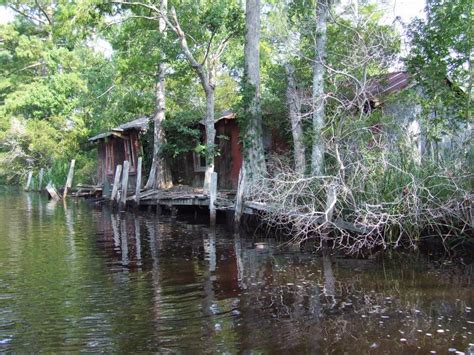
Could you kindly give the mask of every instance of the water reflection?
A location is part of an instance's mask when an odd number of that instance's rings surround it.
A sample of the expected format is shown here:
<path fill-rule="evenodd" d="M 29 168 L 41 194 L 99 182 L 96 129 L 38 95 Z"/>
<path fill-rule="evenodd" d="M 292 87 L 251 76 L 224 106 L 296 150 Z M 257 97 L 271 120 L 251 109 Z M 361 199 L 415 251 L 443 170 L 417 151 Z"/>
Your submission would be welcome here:
<path fill-rule="evenodd" d="M 0 317 L 0 351 L 81 351 L 244 352 L 425 352 L 446 352 L 451 348 L 465 352 L 474 340 L 472 335 L 474 320 L 471 308 L 473 303 L 472 269 L 441 269 L 413 258 L 381 262 L 338 258 L 328 252 L 321 257 L 278 249 L 278 243 L 271 239 L 246 238 L 228 233 L 224 228 L 211 229 L 205 226 L 151 214 L 116 213 L 107 209 L 94 209 L 83 204 L 53 204 L 33 195 L 28 200 L 8 195 L 0 199 L 0 221 L 8 226 L 0 235 Z M 20 221 L 29 218 L 26 224 Z"/>

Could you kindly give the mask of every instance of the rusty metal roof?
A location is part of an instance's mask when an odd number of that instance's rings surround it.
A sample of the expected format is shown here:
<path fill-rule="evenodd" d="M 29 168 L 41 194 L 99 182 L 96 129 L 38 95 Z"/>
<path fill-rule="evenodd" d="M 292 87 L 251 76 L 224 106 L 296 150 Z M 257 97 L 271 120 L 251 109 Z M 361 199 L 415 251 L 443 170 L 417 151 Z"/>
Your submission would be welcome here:
<path fill-rule="evenodd" d="M 236 114 L 230 110 L 226 110 L 221 113 L 217 119 L 215 119 L 215 123 L 219 122 L 220 120 L 227 119 L 231 120 L 236 118 Z M 199 124 L 204 125 L 205 125 L 205 118 L 201 120 L 200 119 Z"/>
<path fill-rule="evenodd" d="M 374 78 L 370 80 L 365 89 L 365 94 L 371 97 L 378 97 L 392 93 L 400 91 L 404 89 L 410 85 L 411 81 L 410 76 L 406 71 L 395 72 L 389 73 L 380 77 Z"/>
<path fill-rule="evenodd" d="M 114 128 L 107 132 L 102 133 L 88 139 L 88 141 L 95 141 L 106 138 L 110 136 L 120 136 L 120 132 L 124 132 L 128 130 L 134 130 L 145 131 L 148 129 L 148 125 L 150 121 L 150 117 L 144 116 L 134 120 L 120 125 Z"/>

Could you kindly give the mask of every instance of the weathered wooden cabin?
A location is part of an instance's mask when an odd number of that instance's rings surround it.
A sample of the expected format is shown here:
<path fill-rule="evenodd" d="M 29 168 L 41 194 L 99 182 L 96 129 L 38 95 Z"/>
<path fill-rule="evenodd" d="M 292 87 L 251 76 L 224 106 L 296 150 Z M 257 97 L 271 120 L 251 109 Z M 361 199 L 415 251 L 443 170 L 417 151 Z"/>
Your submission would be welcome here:
<path fill-rule="evenodd" d="M 238 178 L 242 162 L 242 148 L 239 135 L 240 129 L 234 112 L 226 111 L 216 119 L 215 125 L 216 133 L 216 144 L 219 154 L 215 159 L 215 171 L 218 175 L 218 190 L 232 190 L 237 188 Z M 195 187 L 202 187 L 204 183 L 204 176 L 206 168 L 205 157 L 195 152 L 190 152 L 182 157 L 172 162 L 172 167 L 173 183 L 188 185 Z M 203 145 L 205 141 L 205 131 L 204 120 L 201 120 L 198 125 L 200 132 L 200 139 Z"/>
<path fill-rule="evenodd" d="M 142 117 L 90 138 L 89 141 L 97 144 L 98 156 L 98 181 L 104 188 L 105 196 L 113 182 L 117 165 L 122 165 L 126 159 L 130 164 L 129 175 L 129 190 L 135 190 L 136 185 L 137 165 L 138 157 L 142 155 L 142 145 L 139 137 L 148 130 L 150 117 Z M 235 113 L 226 110 L 215 120 L 216 136 L 215 143 L 219 153 L 215 159 L 215 171 L 218 175 L 218 190 L 237 190 L 239 173 L 243 162 L 242 147 L 240 140 L 240 128 Z M 171 169 L 173 185 L 186 185 L 197 188 L 203 188 L 206 166 L 205 157 L 196 152 L 192 151 L 169 161 Z M 276 152 L 287 149 L 286 143 L 274 132 L 264 126 L 264 147 L 266 152 Z M 205 132 L 204 119 L 196 125 L 200 132 L 200 140 L 203 145 L 205 141 Z"/>
<path fill-rule="evenodd" d="M 135 189 L 136 183 L 138 157 L 142 155 L 142 146 L 140 140 L 140 135 L 147 131 L 149 124 L 149 117 L 142 117 L 121 125 L 107 132 L 89 138 L 89 141 L 97 144 L 98 154 L 98 181 L 104 188 L 104 194 L 113 183 L 114 176 L 117 165 L 122 165 L 126 159 L 130 165 L 129 172 L 129 189 Z"/>

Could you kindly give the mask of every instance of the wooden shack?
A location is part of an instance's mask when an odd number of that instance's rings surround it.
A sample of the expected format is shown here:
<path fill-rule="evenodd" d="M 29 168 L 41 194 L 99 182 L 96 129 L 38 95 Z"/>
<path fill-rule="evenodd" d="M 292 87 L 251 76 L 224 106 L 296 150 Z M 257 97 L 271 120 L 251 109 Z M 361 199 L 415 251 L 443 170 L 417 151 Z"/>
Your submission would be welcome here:
<path fill-rule="evenodd" d="M 240 141 L 240 129 L 234 112 L 226 111 L 217 118 L 215 123 L 216 133 L 216 138 L 215 143 L 219 153 L 215 158 L 215 171 L 218 175 L 218 190 L 233 190 L 237 188 L 238 178 L 242 162 L 242 147 Z M 191 152 L 173 161 L 171 165 L 173 178 L 173 183 L 178 184 L 189 185 L 195 187 L 202 187 L 204 183 L 204 176 L 206 168 L 205 157 L 195 152 Z M 203 145 L 205 141 L 205 131 L 204 120 L 201 120 L 198 125 L 200 132 L 200 140 Z"/>
<path fill-rule="evenodd" d="M 104 188 L 104 195 L 107 195 L 113 182 L 115 172 L 117 165 L 123 165 L 124 160 L 128 160 L 130 164 L 129 175 L 129 190 L 135 190 L 136 185 L 137 165 L 138 157 L 142 155 L 142 144 L 139 136 L 148 130 L 150 117 L 142 117 L 90 138 L 89 141 L 97 144 L 98 158 L 98 181 Z M 216 138 L 215 143 L 219 154 L 215 158 L 215 171 L 218 175 L 218 188 L 220 190 L 237 190 L 239 173 L 243 163 L 242 146 L 240 139 L 240 128 L 235 113 L 226 110 L 215 120 Z M 196 188 L 203 188 L 204 178 L 206 167 L 205 157 L 193 151 L 169 161 L 174 185 L 184 185 Z M 286 150 L 287 146 L 279 136 L 269 128 L 264 127 L 264 148 L 267 153 L 277 153 L 281 150 Z M 200 138 L 201 144 L 205 144 L 205 131 L 204 120 L 200 120 L 196 126 L 200 131 Z"/>
<path fill-rule="evenodd" d="M 130 165 L 129 172 L 129 189 L 135 189 L 136 183 L 138 157 L 142 155 L 142 148 L 140 140 L 140 135 L 148 129 L 150 117 L 142 117 L 121 125 L 107 132 L 89 138 L 89 141 L 97 144 L 98 158 L 98 181 L 104 188 L 104 194 L 106 195 L 109 188 L 113 183 L 114 176 L 117 165 L 122 165 L 125 160 L 129 161 Z"/>

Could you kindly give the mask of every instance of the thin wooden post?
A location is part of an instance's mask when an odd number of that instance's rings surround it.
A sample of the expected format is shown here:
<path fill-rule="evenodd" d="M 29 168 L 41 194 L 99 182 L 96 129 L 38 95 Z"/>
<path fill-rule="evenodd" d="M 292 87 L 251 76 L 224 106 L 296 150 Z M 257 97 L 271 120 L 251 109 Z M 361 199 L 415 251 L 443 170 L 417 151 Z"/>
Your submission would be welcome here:
<path fill-rule="evenodd" d="M 28 175 L 27 182 L 25 187 L 25 191 L 29 191 L 32 180 L 33 171 L 30 170 L 28 173 Z"/>
<path fill-rule="evenodd" d="M 119 186 L 120 178 L 122 170 L 122 165 L 117 165 L 115 173 L 113 187 L 112 192 L 110 198 L 111 201 L 115 201 L 114 200 L 117 194 Z"/>
<path fill-rule="evenodd" d="M 128 187 L 129 171 L 129 167 L 130 165 L 128 161 L 124 161 L 122 176 L 122 184 L 121 189 L 120 204 L 119 202 L 120 208 L 123 208 L 126 204 L 127 195 Z"/>
<path fill-rule="evenodd" d="M 217 174 L 218 173 L 214 172 L 211 174 L 209 190 L 209 203 L 210 219 L 210 223 L 212 226 L 216 224 L 216 208 L 215 203 L 217 195 Z"/>
<path fill-rule="evenodd" d="M 65 199 L 67 195 L 68 189 L 70 189 L 72 187 L 72 183 L 74 171 L 75 163 L 75 159 L 72 159 L 71 161 L 69 170 L 65 186 L 64 188 L 63 199 Z"/>
<path fill-rule="evenodd" d="M 136 187 L 135 194 L 135 201 L 138 206 L 140 199 L 141 188 L 142 172 L 142 157 L 140 157 L 138 158 L 137 169 Z"/>
<path fill-rule="evenodd" d="M 239 173 L 238 186 L 236 196 L 235 207 L 234 222 L 234 226 L 237 230 L 239 228 L 242 214 L 243 210 L 244 200 L 243 202 L 244 196 L 245 187 L 246 179 L 246 174 L 245 165 L 242 165 L 242 166 Z"/>
<path fill-rule="evenodd" d="M 42 190 L 42 186 L 44 174 L 44 168 L 41 168 L 39 173 L 38 190 L 40 193 Z"/>

